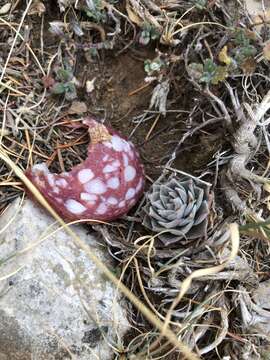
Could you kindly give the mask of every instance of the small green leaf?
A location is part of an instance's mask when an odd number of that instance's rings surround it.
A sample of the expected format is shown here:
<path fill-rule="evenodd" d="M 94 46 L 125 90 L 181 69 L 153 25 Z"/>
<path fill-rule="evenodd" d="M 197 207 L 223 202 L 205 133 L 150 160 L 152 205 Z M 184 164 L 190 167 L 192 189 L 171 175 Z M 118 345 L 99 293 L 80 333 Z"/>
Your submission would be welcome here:
<path fill-rule="evenodd" d="M 207 0 L 193 0 L 193 3 L 196 8 L 200 10 L 201 10 L 205 9 L 207 4 Z"/>
<path fill-rule="evenodd" d="M 143 45 L 148 45 L 151 39 L 151 37 L 149 31 L 145 30 L 143 31 L 142 31 L 140 36 L 139 39 L 139 43 Z"/>
<path fill-rule="evenodd" d="M 86 6 L 84 10 L 85 10 L 86 15 L 94 21 L 98 23 L 102 22 L 106 20 L 106 14 L 103 8 L 103 4 L 102 4 L 101 0 L 86 0 Z"/>
<path fill-rule="evenodd" d="M 73 76 L 73 74 L 71 70 L 67 70 L 67 69 L 62 68 L 57 71 L 57 76 L 58 80 L 60 80 L 62 82 L 67 82 L 71 80 L 72 80 Z"/>
<path fill-rule="evenodd" d="M 152 61 L 148 59 L 144 61 L 144 68 L 145 72 L 149 75 L 151 75 L 155 72 L 159 72 L 161 69 L 165 64 L 160 58 L 157 58 Z"/>
<path fill-rule="evenodd" d="M 211 84 L 216 85 L 220 82 L 224 81 L 228 75 L 228 66 L 218 66 L 218 65 L 214 63 L 212 59 L 206 59 L 203 66 L 199 64 L 195 64 L 196 66 L 193 65 L 193 70 L 197 71 L 196 75 L 198 78 L 200 73 L 202 74 L 201 75 L 199 79 L 199 82 Z"/>
<path fill-rule="evenodd" d="M 214 60 L 208 59 L 206 59 L 204 63 L 204 72 L 208 73 L 209 74 L 214 74 L 215 70 L 216 70 L 217 66 L 213 61 Z"/>
<path fill-rule="evenodd" d="M 151 40 L 155 40 L 159 38 L 160 37 L 160 33 L 159 32 L 152 24 L 146 23 L 143 26 L 142 32 L 141 32 L 139 40 L 139 43 L 143 45 L 147 45 Z"/>
<path fill-rule="evenodd" d="M 52 86 L 51 91 L 52 93 L 56 95 L 59 95 L 65 93 L 66 89 L 65 90 L 65 85 L 61 83 L 56 83 Z"/>
<path fill-rule="evenodd" d="M 228 74 L 228 67 L 226 66 L 218 66 L 215 71 L 215 73 L 211 81 L 211 82 L 213 85 L 217 85 L 218 83 L 223 81 L 227 78 Z"/>
<path fill-rule="evenodd" d="M 216 68 L 217 70 L 217 65 L 210 59 L 206 59 L 203 66 L 203 73 L 200 79 L 200 82 L 208 83 L 212 83 L 211 82 L 215 74 Z"/>
<path fill-rule="evenodd" d="M 257 50 L 253 45 L 249 45 L 244 47 L 239 47 L 235 49 L 234 50 L 235 55 L 235 59 L 238 64 L 239 65 L 248 58 L 253 57 L 257 54 Z"/>
<path fill-rule="evenodd" d="M 243 30 L 245 29 L 236 29 L 234 35 L 234 43 L 237 45 L 243 46 L 245 47 L 249 45 L 250 44 L 250 40 L 245 31 Z"/>
<path fill-rule="evenodd" d="M 77 98 L 77 93 L 75 85 L 73 83 L 69 82 L 64 85 L 65 89 L 65 96 L 66 100 L 71 101 Z"/>

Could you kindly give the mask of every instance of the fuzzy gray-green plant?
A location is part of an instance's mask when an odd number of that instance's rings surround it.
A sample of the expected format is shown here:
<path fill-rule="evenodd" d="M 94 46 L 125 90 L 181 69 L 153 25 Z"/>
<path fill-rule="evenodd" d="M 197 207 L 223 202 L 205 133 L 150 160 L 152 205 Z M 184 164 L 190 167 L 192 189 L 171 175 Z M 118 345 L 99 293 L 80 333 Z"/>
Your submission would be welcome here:
<path fill-rule="evenodd" d="M 197 181 L 192 178 L 185 180 L 181 180 L 175 177 L 172 177 L 165 182 L 154 184 L 147 195 L 147 202 L 143 210 L 144 214 L 143 225 L 154 232 L 158 233 L 163 232 L 157 236 L 164 246 L 177 246 L 204 235 L 207 227 L 209 210 L 209 187 L 202 182 Z"/>

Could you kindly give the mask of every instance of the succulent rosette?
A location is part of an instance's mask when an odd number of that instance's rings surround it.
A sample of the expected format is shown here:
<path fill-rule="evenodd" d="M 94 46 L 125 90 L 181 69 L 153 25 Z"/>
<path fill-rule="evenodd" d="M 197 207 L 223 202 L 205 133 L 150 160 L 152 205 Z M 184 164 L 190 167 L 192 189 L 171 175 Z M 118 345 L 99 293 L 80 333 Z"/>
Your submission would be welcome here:
<path fill-rule="evenodd" d="M 209 208 L 209 184 L 190 177 L 181 180 L 174 176 L 161 183 L 154 183 L 146 197 L 148 201 L 143 209 L 144 216 L 143 219 L 143 225 L 155 233 L 159 233 L 158 237 L 162 245 L 167 247 L 171 246 L 176 247 L 185 244 L 190 240 L 203 236 L 205 234 L 208 222 Z"/>

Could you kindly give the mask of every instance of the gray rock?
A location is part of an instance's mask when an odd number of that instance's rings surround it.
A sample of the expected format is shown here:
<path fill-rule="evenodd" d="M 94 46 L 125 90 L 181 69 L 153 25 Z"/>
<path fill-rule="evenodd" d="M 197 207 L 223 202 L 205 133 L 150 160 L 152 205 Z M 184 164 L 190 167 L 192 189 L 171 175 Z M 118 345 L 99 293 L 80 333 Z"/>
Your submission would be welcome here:
<path fill-rule="evenodd" d="M 47 213 L 29 200 L 22 202 L 18 199 L 0 216 L 0 360 L 51 360 L 78 359 L 83 360 L 112 359 L 113 355 L 112 345 L 117 344 L 129 328 L 123 301 L 117 291 L 89 259 L 83 251 L 75 245 L 69 235 L 61 229 L 55 231 L 59 227 Z M 81 225 L 74 225 L 73 230 L 108 267 L 113 266 L 104 248 L 93 235 L 89 235 Z"/>
<path fill-rule="evenodd" d="M 255 303 L 266 310 L 270 310 L 270 305 L 269 301 L 270 295 L 270 280 L 266 280 L 266 281 L 260 283 L 257 289 L 255 289 L 252 293 L 252 298 Z"/>

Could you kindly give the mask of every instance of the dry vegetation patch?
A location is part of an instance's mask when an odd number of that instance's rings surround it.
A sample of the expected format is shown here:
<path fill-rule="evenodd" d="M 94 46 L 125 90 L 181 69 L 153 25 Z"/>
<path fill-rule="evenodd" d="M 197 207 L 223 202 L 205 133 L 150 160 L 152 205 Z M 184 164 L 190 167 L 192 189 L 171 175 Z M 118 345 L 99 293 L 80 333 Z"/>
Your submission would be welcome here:
<path fill-rule="evenodd" d="M 0 2 L 0 153 L 3 159 L 7 156 L 22 170 L 44 160 L 53 172 L 68 171 L 85 158 L 88 140 L 87 131 L 78 124 L 87 115 L 93 115 L 115 128 L 131 139 L 139 151 L 145 167 L 148 190 L 168 177 L 188 178 L 209 185 L 207 229 L 194 239 L 187 239 L 173 246 L 158 241 L 158 234 L 142 225 L 143 209 L 149 199 L 145 196 L 128 215 L 111 224 L 94 226 L 116 261 L 115 271 L 124 284 L 168 327 L 185 343 L 196 358 L 213 359 L 259 359 L 269 340 L 265 334 L 253 332 L 251 325 L 269 321 L 270 313 L 255 302 L 250 294 L 263 281 L 269 279 L 269 110 L 270 106 L 269 77 L 269 15 L 267 10 L 254 19 L 248 14 L 244 1 L 203 0 L 175 1 L 128 0 L 124 1 L 110 0 L 45 1 L 35 0 L 24 1 L 16 0 L 7 5 L 5 1 Z M 148 323 L 132 303 L 129 318 L 135 330 L 128 335 L 125 343 L 115 350 L 117 359 L 183 359 L 181 352 Z M 21 195 L 24 189 L 23 183 L 3 160 L 0 164 L 0 211 L 4 210 L 12 200 Z"/>

